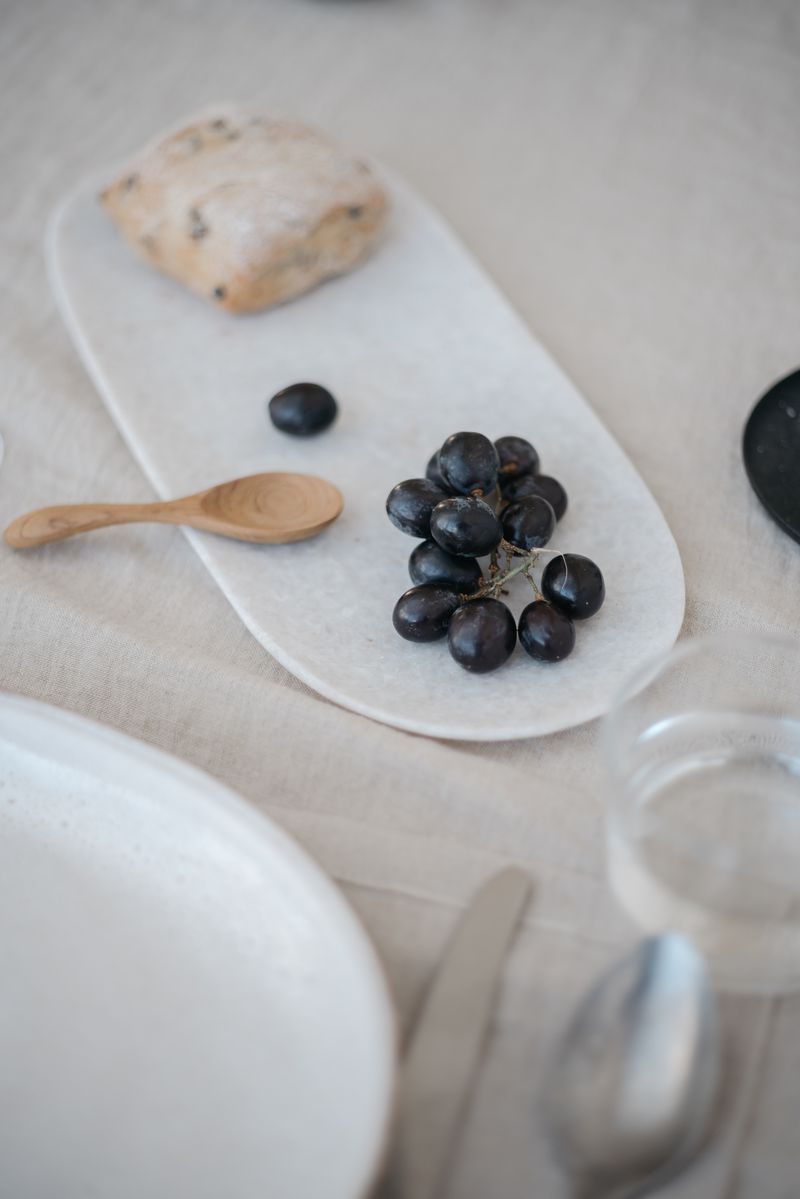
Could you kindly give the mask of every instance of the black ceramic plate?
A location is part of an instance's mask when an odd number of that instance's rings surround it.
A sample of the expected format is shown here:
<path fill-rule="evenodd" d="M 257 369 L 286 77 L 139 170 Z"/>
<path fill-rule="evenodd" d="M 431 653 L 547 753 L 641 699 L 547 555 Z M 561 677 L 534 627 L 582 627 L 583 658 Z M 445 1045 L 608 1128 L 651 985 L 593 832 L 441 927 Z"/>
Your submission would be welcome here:
<path fill-rule="evenodd" d="M 776 383 L 758 402 L 748 418 L 743 437 L 743 455 L 748 477 L 758 498 L 777 523 L 795 540 L 800 541 L 800 371 L 796 371 Z"/>

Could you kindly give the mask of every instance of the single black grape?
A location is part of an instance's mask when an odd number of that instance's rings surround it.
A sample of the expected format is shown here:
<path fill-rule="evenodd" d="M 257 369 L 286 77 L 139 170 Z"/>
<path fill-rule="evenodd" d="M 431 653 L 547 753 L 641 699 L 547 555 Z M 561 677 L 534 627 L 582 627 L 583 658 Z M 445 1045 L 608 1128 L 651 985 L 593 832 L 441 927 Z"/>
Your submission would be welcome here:
<path fill-rule="evenodd" d="M 567 553 L 553 558 L 543 572 L 541 588 L 543 595 L 556 607 L 574 620 L 589 618 L 599 610 L 605 597 L 605 586 L 601 571 L 593 561 L 582 555 Z"/>
<path fill-rule="evenodd" d="M 268 401 L 268 414 L 273 425 L 281 431 L 294 436 L 309 436 L 320 432 L 329 427 L 336 418 L 338 410 L 337 402 L 327 389 L 315 383 L 301 382 L 290 385 L 277 393 Z"/>
<path fill-rule="evenodd" d="M 502 515 L 503 536 L 513 545 L 523 550 L 532 550 L 546 545 L 552 536 L 556 523 L 556 517 L 552 507 L 547 501 L 538 496 L 527 496 L 508 506 Z"/>
<path fill-rule="evenodd" d="M 478 590 L 481 582 L 481 568 L 475 559 L 454 556 L 445 552 L 434 540 L 426 540 L 417 546 L 412 552 L 409 559 L 409 572 L 412 582 L 417 585 L 434 584 L 450 587 L 463 594 L 471 594 Z"/>
<path fill-rule="evenodd" d="M 428 479 L 410 479 L 397 484 L 388 495 L 386 502 L 386 511 L 393 524 L 403 532 L 415 537 L 429 538 L 431 530 L 431 515 L 434 509 L 443 499 L 447 498 L 447 494 Z"/>
<path fill-rule="evenodd" d="M 538 470 L 540 461 L 538 453 L 531 443 L 523 438 L 515 436 L 504 436 L 494 442 L 499 459 L 501 480 L 535 474 Z"/>
<path fill-rule="evenodd" d="M 434 509 L 430 521 L 430 534 L 440 547 L 448 553 L 461 557 L 475 558 L 489 553 L 496 548 L 502 537 L 502 527 L 499 519 L 491 507 L 478 497 L 470 496 L 456 496 L 443 499 Z"/>
<path fill-rule="evenodd" d="M 445 481 L 439 470 L 438 463 L 438 450 L 430 458 L 426 468 L 426 477 L 450 495 L 451 490 Z"/>
<path fill-rule="evenodd" d="M 500 667 L 510 656 L 516 645 L 517 633 L 513 617 L 507 606 L 498 600 L 487 598 L 467 602 L 457 609 L 450 621 L 448 632 L 448 646 L 452 657 L 466 670 L 476 673 L 485 673 Z"/>
<path fill-rule="evenodd" d="M 565 614 L 543 600 L 536 600 L 526 606 L 521 614 L 518 625 L 519 640 L 526 652 L 533 658 L 541 661 L 556 662 L 565 658 L 572 652 L 575 642 L 575 630 L 572 620 Z"/>
<path fill-rule="evenodd" d="M 502 484 L 503 496 L 507 501 L 512 502 L 527 496 L 540 496 L 553 506 L 557 521 L 561 519 L 566 511 L 568 502 L 567 494 L 562 484 L 555 478 L 544 475 L 533 476 L 528 475 L 516 478 L 507 483 Z"/>
<path fill-rule="evenodd" d="M 395 606 L 392 618 L 395 630 L 405 639 L 417 642 L 429 642 L 443 638 L 446 634 L 452 615 L 462 601 L 458 593 L 453 590 L 433 585 L 412 587 L 400 597 Z"/>
<path fill-rule="evenodd" d="M 491 441 L 482 434 L 470 432 L 460 432 L 449 436 L 438 453 L 438 468 L 447 486 L 458 495 L 469 495 L 477 491 L 486 494 L 493 492 L 497 484 L 499 462 L 496 449 Z"/>

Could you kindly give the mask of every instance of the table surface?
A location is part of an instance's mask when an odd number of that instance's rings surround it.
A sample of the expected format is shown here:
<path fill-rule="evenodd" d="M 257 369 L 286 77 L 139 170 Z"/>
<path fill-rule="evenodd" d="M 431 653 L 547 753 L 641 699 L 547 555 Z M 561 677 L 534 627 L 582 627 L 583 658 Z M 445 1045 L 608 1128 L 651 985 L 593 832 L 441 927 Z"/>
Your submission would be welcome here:
<path fill-rule="evenodd" d="M 0 417 L 7 455 L 0 472 L 0 524 L 29 507 L 56 501 L 153 498 L 69 344 L 48 288 L 41 247 L 45 221 L 62 192 L 86 173 L 129 152 L 162 126 L 217 98 L 255 98 L 270 110 L 310 121 L 404 173 L 444 213 L 627 450 L 667 515 L 683 556 L 689 592 L 685 634 L 724 629 L 797 631 L 800 551 L 767 520 L 748 488 L 738 454 L 747 410 L 771 381 L 797 366 L 800 281 L 798 114 L 800 110 L 800 10 L 794 0 L 234 0 L 105 1 L 5 0 L 0 21 L 0 77 L 4 81 Z M 546 1062 L 570 1003 L 634 935 L 604 886 L 597 725 L 512 745 L 443 744 L 414 738 L 336 708 L 295 681 L 248 635 L 179 532 L 165 527 L 129 527 L 21 556 L 0 548 L 0 687 L 84 713 L 177 754 L 226 781 L 293 833 L 340 882 L 380 949 L 404 1022 L 408 1022 L 462 905 L 482 878 L 503 862 L 518 861 L 535 874 L 538 892 L 510 958 L 488 1048 L 452 1168 L 446 1199 L 510 1199 L 559 1193 L 557 1175 L 535 1108 Z M 800 1187 L 796 1142 L 800 1093 L 800 997 L 773 1001 L 728 998 L 722 1004 L 731 1061 L 724 1122 L 711 1152 L 668 1193 L 688 1199 L 795 1199 Z"/>

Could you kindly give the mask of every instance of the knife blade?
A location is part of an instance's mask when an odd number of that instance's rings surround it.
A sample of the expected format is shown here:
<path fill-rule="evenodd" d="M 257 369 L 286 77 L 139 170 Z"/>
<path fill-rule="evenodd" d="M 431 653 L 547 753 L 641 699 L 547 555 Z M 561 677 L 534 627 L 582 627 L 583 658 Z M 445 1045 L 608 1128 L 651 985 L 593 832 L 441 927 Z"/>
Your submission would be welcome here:
<path fill-rule="evenodd" d="M 389 1173 L 391 1194 L 396 1199 L 434 1199 L 438 1195 L 477 1066 L 502 967 L 517 924 L 532 890 L 532 878 L 518 867 L 508 867 L 494 875 L 482 886 L 463 915 L 437 969 L 412 1033 L 399 1076 L 396 1111 L 396 1127 Z"/>

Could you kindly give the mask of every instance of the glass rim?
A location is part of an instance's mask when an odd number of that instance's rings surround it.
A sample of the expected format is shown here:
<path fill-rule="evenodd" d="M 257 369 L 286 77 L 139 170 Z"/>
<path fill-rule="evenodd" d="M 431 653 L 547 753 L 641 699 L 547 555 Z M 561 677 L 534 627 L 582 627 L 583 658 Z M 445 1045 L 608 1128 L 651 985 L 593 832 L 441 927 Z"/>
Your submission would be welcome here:
<path fill-rule="evenodd" d="M 601 746 L 608 758 L 608 752 L 614 742 L 614 733 L 619 719 L 626 707 L 670 668 L 717 646 L 729 647 L 734 643 L 761 644 L 773 650 L 779 650 L 800 659 L 800 640 L 787 634 L 760 630 L 726 629 L 694 636 L 690 635 L 675 642 L 672 647 L 638 666 L 616 691 L 601 723 Z"/>
<path fill-rule="evenodd" d="M 800 687 L 786 686 L 800 675 L 800 637 L 755 629 L 727 629 L 682 640 L 634 670 L 619 690 L 601 725 L 600 747 L 604 758 L 603 823 L 607 883 L 620 909 L 640 931 L 650 932 L 673 926 L 693 940 L 707 957 L 717 986 L 726 991 L 770 995 L 800 992 L 800 920 L 762 910 L 758 887 L 750 894 L 752 857 L 750 844 L 732 826 L 720 839 L 720 828 L 712 820 L 684 821 L 679 808 L 656 809 L 653 823 L 639 820 L 656 791 L 647 791 L 652 763 L 659 764 L 660 728 L 669 729 L 669 715 L 693 715 L 693 696 L 704 694 L 703 679 L 709 678 L 720 699 L 719 711 L 726 716 L 753 716 L 774 675 L 784 685 L 776 687 L 775 708 L 763 714 L 781 722 L 791 711 L 795 728 Z M 734 857 L 721 863 L 709 855 L 712 882 L 695 888 L 690 881 L 696 866 L 703 880 L 709 869 L 702 865 L 711 846 L 730 850 Z M 679 865 L 678 873 L 661 872 L 658 859 L 639 847 L 643 836 L 649 846 L 667 847 L 669 859 Z M 685 751 L 679 741 L 676 748 L 667 732 L 663 760 L 669 763 Z M 788 841 L 784 866 L 798 857 L 798 838 Z M 717 900 L 713 879 L 724 879 L 723 898 Z M 732 885 L 736 896 L 735 907 L 726 906 Z M 800 894 L 800 886 L 793 880 L 786 893 Z M 753 796 L 761 806 L 765 797 L 757 788 Z M 743 682 L 741 704 L 737 698 L 738 678 Z M 795 939 L 787 949 L 784 943 L 789 931 Z M 719 681 L 713 680 L 715 660 L 719 665 Z M 686 753 L 696 745 L 691 739 Z"/>

